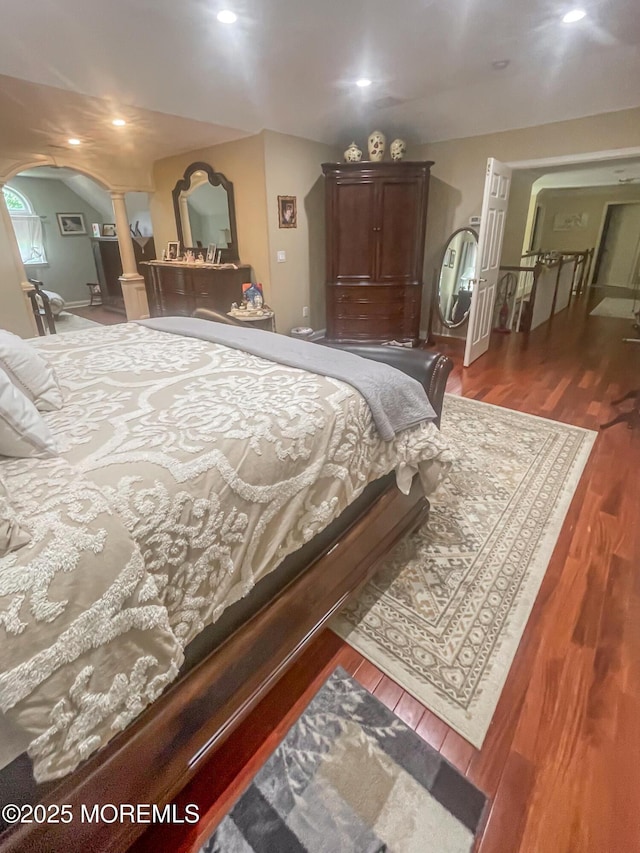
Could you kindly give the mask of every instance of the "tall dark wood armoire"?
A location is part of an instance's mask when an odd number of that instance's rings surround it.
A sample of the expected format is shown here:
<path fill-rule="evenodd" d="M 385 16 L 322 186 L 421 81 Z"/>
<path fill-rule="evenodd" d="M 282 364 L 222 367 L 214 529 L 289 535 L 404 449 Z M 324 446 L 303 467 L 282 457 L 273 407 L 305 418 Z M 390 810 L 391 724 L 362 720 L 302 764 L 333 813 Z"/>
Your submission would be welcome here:
<path fill-rule="evenodd" d="M 415 344 L 419 341 L 424 249 L 428 193 L 431 162 L 367 162 L 356 163 L 326 163 L 322 166 L 326 181 L 326 270 L 327 338 L 331 340 L 377 343 L 393 340 Z"/>

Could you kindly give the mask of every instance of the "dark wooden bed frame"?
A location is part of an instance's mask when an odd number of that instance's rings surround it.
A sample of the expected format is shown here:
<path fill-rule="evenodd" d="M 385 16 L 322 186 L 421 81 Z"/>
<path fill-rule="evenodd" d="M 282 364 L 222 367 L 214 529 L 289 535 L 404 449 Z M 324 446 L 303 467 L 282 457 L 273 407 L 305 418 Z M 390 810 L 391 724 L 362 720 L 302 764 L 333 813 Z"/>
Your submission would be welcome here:
<path fill-rule="evenodd" d="M 282 592 L 143 712 L 138 719 L 68 777 L 49 787 L 39 802 L 46 807 L 65 804 L 72 806 L 74 818 L 71 823 L 27 824 L 15 827 L 0 838 L 1 853 L 46 853 L 74 851 L 124 853 L 147 828 L 143 823 L 84 823 L 80 821 L 81 805 L 170 803 L 273 686 L 313 638 L 375 572 L 381 560 L 402 537 L 426 521 L 430 507 L 417 482 L 409 495 L 405 496 L 393 484 L 377 497 L 339 538 L 327 546 Z M 352 348 L 367 357 L 406 362 L 414 376 L 419 376 L 439 416 L 451 361 L 431 352 L 380 347 Z"/>

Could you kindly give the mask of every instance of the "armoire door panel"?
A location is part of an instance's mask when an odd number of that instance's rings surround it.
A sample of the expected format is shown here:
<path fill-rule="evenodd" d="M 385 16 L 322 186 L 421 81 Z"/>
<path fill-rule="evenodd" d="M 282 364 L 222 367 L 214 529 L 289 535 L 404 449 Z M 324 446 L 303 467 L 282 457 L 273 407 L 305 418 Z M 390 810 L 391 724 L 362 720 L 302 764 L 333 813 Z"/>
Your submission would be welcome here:
<path fill-rule="evenodd" d="M 380 216 L 380 226 L 378 252 L 378 267 L 376 271 L 376 281 L 416 281 L 422 272 L 416 270 L 416 229 L 419 218 L 420 186 L 414 181 L 383 181 L 378 189 L 381 195 Z"/>
<path fill-rule="evenodd" d="M 334 241 L 336 281 L 373 279 L 375 271 L 374 249 L 377 233 L 374 229 L 375 200 L 375 184 L 369 181 L 355 183 L 338 181 L 334 189 L 335 226 L 333 237 Z"/>

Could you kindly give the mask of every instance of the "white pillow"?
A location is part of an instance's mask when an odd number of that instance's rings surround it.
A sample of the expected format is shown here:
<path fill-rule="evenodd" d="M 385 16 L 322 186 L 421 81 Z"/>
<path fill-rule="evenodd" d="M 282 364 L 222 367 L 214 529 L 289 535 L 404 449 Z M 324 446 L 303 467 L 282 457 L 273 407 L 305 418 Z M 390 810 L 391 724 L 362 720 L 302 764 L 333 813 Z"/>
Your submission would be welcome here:
<path fill-rule="evenodd" d="M 11 332 L 0 329 L 0 367 L 9 377 L 16 387 L 28 397 L 40 411 L 49 411 L 62 408 L 63 403 L 63 395 L 53 368 L 48 363 L 30 344 Z"/>
<path fill-rule="evenodd" d="M 13 383 L 4 371 L 0 369 L 0 455 L 12 457 L 25 457 L 56 454 L 56 448 L 53 437 L 46 423 L 31 401 Z"/>
<path fill-rule="evenodd" d="M 30 542 L 31 538 L 28 532 L 21 527 L 16 517 L 5 486 L 0 478 L 0 557 L 4 557 L 9 553 L 16 550 Z"/>

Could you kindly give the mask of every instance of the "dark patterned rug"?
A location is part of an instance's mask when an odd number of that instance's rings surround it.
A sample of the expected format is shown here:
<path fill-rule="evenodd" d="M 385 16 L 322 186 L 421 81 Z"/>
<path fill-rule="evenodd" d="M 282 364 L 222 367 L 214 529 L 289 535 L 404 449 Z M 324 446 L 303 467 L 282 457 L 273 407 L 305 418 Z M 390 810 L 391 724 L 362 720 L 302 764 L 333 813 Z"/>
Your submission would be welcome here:
<path fill-rule="evenodd" d="M 487 801 L 486 797 L 374 697 L 358 685 L 341 669 L 337 669 L 310 703 L 304 713 L 203 848 L 200 853 L 368 853 L 469 853 Z"/>

